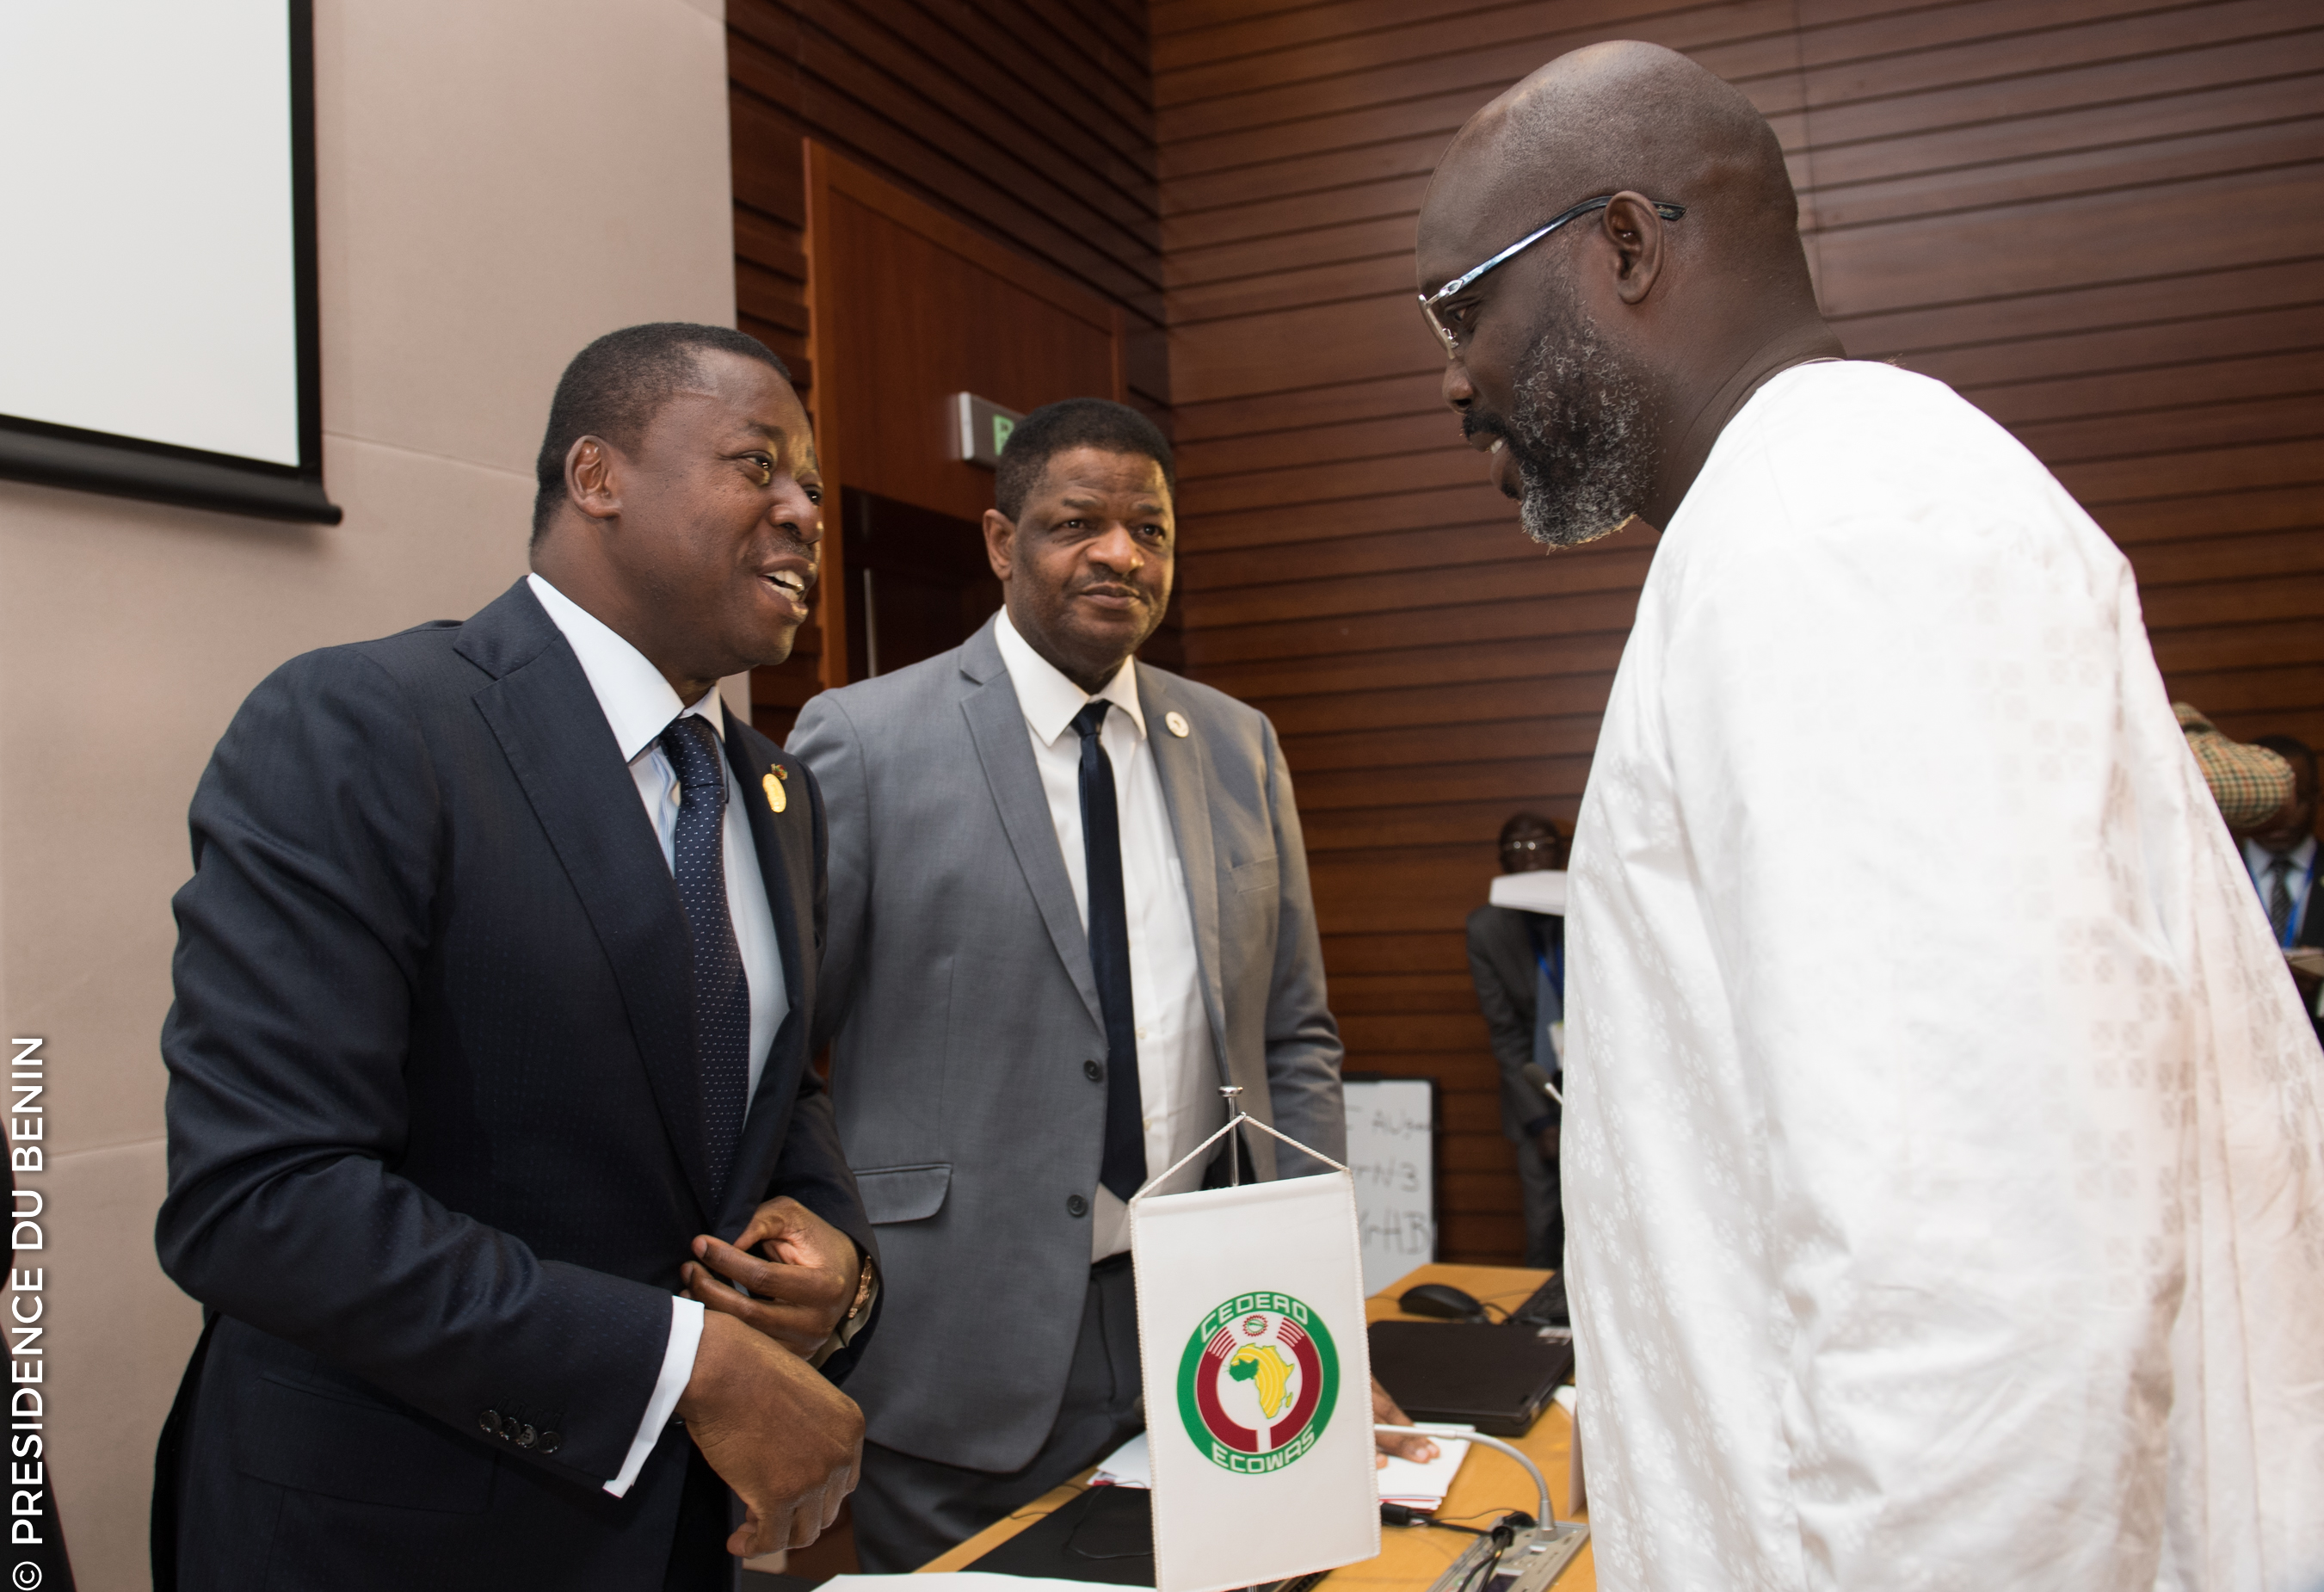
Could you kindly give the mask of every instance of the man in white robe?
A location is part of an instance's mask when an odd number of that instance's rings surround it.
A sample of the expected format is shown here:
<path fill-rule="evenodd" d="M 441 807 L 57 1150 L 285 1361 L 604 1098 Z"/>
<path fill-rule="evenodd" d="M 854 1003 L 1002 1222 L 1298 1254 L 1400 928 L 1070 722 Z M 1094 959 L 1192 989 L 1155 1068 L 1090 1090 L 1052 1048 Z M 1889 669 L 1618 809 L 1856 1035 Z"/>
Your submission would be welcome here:
<path fill-rule="evenodd" d="M 1817 315 L 1776 141 L 1742 97 L 1680 56 L 1629 43 L 1562 57 L 1478 115 L 1445 157 L 1421 217 L 1423 301 L 1450 356 L 1445 393 L 1537 538 L 1570 544 L 1639 517 L 1664 529 L 1608 708 L 1571 861 L 1565 1134 L 1569 1267 L 1598 1569 L 1606 1587 L 2313 1588 L 2324 1578 L 2324 1060 L 2161 684 L 2125 559 L 2034 458 L 1942 384 L 1886 366 L 1848 362 Z M 1480 273 L 1472 270 L 1565 209 L 1611 198 Z"/>

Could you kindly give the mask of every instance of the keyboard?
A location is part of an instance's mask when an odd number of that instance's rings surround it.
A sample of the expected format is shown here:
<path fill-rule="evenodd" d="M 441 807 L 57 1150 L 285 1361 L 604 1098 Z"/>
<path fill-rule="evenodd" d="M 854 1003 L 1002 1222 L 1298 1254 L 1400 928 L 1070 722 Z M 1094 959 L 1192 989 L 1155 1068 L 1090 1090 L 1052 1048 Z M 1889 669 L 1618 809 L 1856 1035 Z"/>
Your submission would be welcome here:
<path fill-rule="evenodd" d="M 1571 1317 L 1562 1271 L 1554 1273 L 1511 1312 L 1508 1319 L 1512 1323 L 1534 1327 L 1571 1328 Z"/>

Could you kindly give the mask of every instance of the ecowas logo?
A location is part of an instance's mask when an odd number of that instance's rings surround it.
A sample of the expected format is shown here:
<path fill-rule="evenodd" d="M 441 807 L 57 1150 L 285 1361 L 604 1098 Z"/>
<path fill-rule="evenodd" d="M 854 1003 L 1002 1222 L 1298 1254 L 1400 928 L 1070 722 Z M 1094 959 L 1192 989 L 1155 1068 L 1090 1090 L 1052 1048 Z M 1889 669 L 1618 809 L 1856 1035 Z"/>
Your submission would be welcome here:
<path fill-rule="evenodd" d="M 1272 1472 L 1294 1462 L 1316 1444 L 1336 1404 L 1340 1378 L 1339 1360 L 1330 1334 L 1319 1316 L 1302 1301 L 1286 1294 L 1253 1291 L 1222 1301 L 1198 1321 L 1184 1349 L 1177 1381 L 1181 1414 L 1191 1439 L 1216 1464 L 1237 1474 Z"/>

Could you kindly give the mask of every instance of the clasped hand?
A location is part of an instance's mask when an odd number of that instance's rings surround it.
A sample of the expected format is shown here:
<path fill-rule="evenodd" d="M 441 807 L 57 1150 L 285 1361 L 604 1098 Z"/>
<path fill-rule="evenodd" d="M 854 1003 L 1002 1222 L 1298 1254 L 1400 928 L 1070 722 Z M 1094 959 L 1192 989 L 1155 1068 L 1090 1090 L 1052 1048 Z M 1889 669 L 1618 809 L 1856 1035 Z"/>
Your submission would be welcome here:
<path fill-rule="evenodd" d="M 792 1199 L 781 1198 L 762 1203 L 733 1245 L 706 1235 L 693 1241 L 694 1260 L 682 1266 L 683 1296 L 741 1321 L 803 1357 L 812 1356 L 828 1341 L 854 1297 L 860 1280 L 861 1257 L 853 1241 Z"/>
<path fill-rule="evenodd" d="M 748 1558 L 786 1546 L 805 1547 L 830 1524 L 859 1476 L 863 1425 L 860 1409 L 805 1361 L 828 1341 L 856 1292 L 862 1263 L 852 1241 L 794 1200 L 779 1198 L 761 1205 L 733 1245 L 700 1236 L 682 1272 L 685 1296 L 704 1304 L 706 1313 L 693 1374 L 678 1406 L 693 1442 L 744 1504 L 745 1519 L 728 1540 L 728 1552 Z"/>

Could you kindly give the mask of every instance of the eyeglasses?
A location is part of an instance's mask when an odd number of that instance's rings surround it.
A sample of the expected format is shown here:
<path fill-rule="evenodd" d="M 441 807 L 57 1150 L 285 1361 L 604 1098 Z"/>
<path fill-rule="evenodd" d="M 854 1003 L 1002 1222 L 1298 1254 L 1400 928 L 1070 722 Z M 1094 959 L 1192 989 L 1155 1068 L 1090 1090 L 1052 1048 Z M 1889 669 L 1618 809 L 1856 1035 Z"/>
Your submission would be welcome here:
<path fill-rule="evenodd" d="M 1458 353 L 1458 329 L 1438 308 L 1472 286 L 1480 278 L 1572 220 L 1609 206 L 1616 195 L 1605 195 L 1588 199 L 1557 216 L 1543 227 L 1466 273 L 1449 281 L 1433 294 L 1418 294 L 1418 302 L 1434 332 L 1443 340 L 1449 359 Z M 1650 200 L 1655 213 L 1665 220 L 1675 220 L 1685 215 L 1686 206 Z"/>

